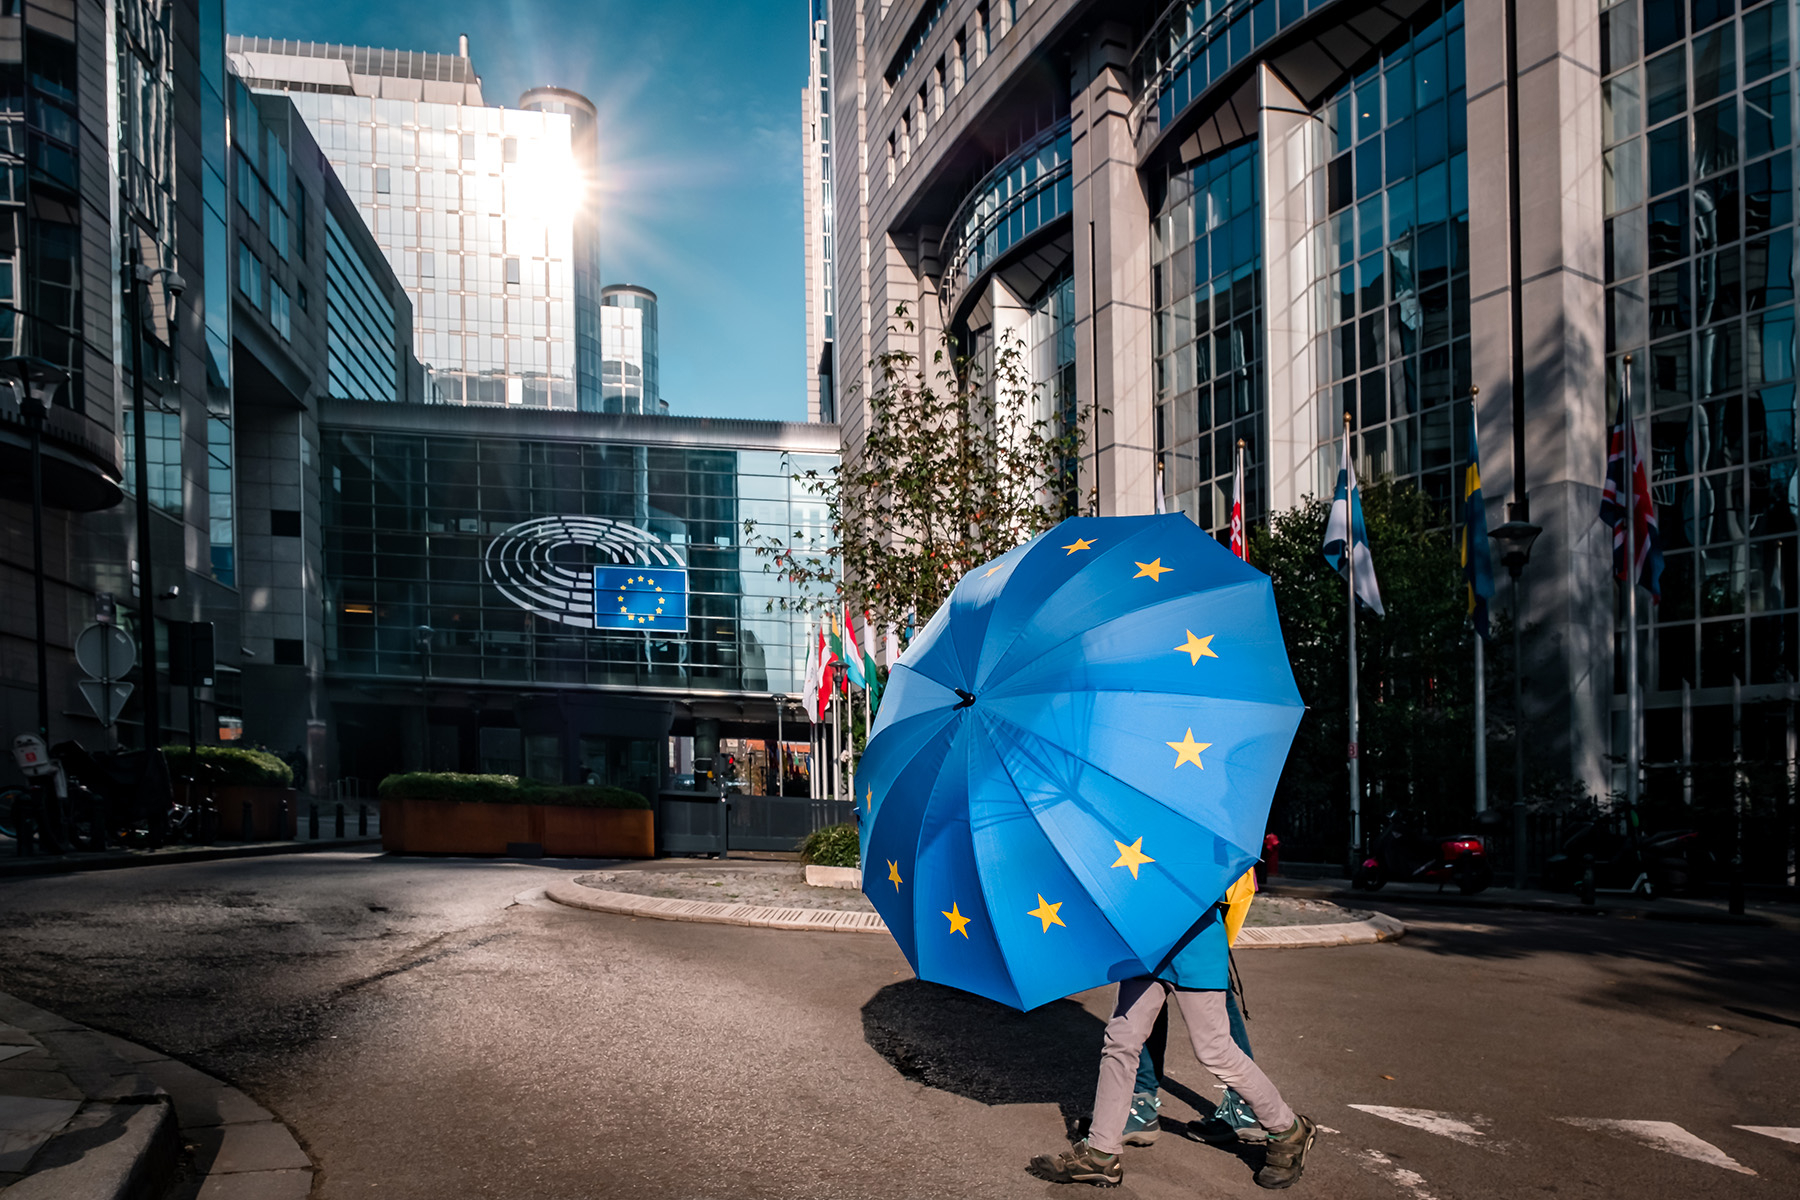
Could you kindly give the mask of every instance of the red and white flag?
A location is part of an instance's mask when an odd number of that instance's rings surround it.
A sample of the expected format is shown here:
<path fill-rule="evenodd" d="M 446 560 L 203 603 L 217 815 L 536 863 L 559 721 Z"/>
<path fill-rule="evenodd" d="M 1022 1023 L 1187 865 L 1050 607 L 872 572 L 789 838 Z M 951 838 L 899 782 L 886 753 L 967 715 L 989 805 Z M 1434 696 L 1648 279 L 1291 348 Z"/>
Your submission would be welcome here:
<path fill-rule="evenodd" d="M 1244 521 L 1244 449 L 1241 441 L 1237 448 L 1237 459 L 1234 477 L 1230 523 L 1230 550 L 1242 560 L 1246 558 L 1246 543 Z"/>

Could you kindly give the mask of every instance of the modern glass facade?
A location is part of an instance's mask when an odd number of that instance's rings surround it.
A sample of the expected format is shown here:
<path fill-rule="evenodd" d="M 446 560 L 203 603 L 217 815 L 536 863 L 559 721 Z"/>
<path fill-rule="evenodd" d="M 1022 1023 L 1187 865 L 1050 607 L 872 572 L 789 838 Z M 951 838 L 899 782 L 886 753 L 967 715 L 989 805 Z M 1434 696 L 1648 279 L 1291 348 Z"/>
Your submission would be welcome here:
<path fill-rule="evenodd" d="M 1071 125 L 1065 116 L 1000 161 L 968 194 L 949 224 L 942 251 L 945 297 L 953 308 L 966 289 L 1020 242 L 1070 212 L 1072 201 Z"/>
<path fill-rule="evenodd" d="M 602 330 L 602 392 L 598 411 L 660 415 L 668 409 L 660 395 L 659 338 L 656 293 L 634 285 L 608 285 L 602 292 L 601 326 Z"/>
<path fill-rule="evenodd" d="M 333 212 L 325 211 L 327 284 L 328 394 L 336 398 L 389 401 L 396 400 L 396 319 L 393 305 L 371 277 Z"/>
<path fill-rule="evenodd" d="M 1236 441 L 1246 441 L 1246 521 L 1255 519 L 1267 508 L 1258 465 L 1265 459 L 1267 396 L 1263 363 L 1262 204 L 1257 142 L 1247 142 L 1194 167 L 1169 170 L 1160 184 L 1151 237 L 1157 436 L 1169 511 L 1181 511 L 1215 534 L 1229 525 Z"/>
<path fill-rule="evenodd" d="M 1609 420 L 1617 418 L 1626 355 L 1631 355 L 1632 397 L 1641 427 L 1647 414 L 1654 463 L 1653 488 L 1665 556 L 1660 603 L 1654 607 L 1646 690 L 1678 704 L 1686 689 L 1791 683 L 1800 676 L 1796 660 L 1796 515 L 1800 510 L 1794 414 L 1794 41 L 1789 0 L 1757 4 L 1623 0 L 1602 12 Z"/>
<path fill-rule="evenodd" d="M 765 693 L 797 691 L 803 676 L 804 624 L 778 604 L 788 587 L 745 542 L 745 520 L 777 530 L 823 529 L 825 510 L 791 481 L 795 472 L 830 470 L 834 457 L 725 447 L 392 432 L 328 427 L 323 432 L 324 541 L 327 584 L 327 666 L 335 676 L 462 681 L 513 686 L 574 686 Z M 687 570 L 688 629 L 685 637 L 594 629 L 590 569 L 619 561 Z M 556 578 L 563 599 L 552 605 L 512 575 L 542 571 Z M 545 520 L 559 532 L 542 535 Z"/>
<path fill-rule="evenodd" d="M 526 92 L 518 103 L 521 110 L 565 114 L 570 118 L 575 160 L 581 175 L 578 185 L 585 198 L 575 213 L 572 242 L 575 333 L 575 363 L 577 406 L 584 411 L 598 411 L 602 370 L 600 314 L 602 288 L 599 221 L 597 111 L 588 99 L 563 88 L 543 87 Z"/>
<path fill-rule="evenodd" d="M 1313 195 L 1324 197 L 1327 217 L 1315 227 L 1313 255 L 1319 426 L 1316 480 L 1320 495 L 1332 491 L 1339 467 L 1344 413 L 1352 414 L 1363 472 L 1413 480 L 1441 505 L 1447 520 L 1460 520 L 1459 473 L 1468 460 L 1470 361 L 1469 220 L 1463 6 L 1431 4 L 1415 16 L 1410 35 L 1325 103 L 1312 182 Z"/>

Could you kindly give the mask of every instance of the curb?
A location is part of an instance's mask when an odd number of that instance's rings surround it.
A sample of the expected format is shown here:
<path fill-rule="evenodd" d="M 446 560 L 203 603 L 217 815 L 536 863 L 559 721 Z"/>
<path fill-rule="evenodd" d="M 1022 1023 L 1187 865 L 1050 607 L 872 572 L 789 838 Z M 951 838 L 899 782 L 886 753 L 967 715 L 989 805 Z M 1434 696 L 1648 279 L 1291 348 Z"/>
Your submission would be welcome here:
<path fill-rule="evenodd" d="M 835 910 L 783 908 L 651 897 L 592 888 L 569 881 L 548 885 L 544 896 L 564 906 L 590 911 L 663 920 L 796 930 L 885 934 L 889 930 L 878 914 Z M 1240 931 L 1237 949 L 1296 949 L 1377 943 L 1397 939 L 1406 933 L 1403 923 L 1387 914 L 1373 913 L 1367 920 L 1320 925 L 1273 927 L 1246 927 Z"/>
<path fill-rule="evenodd" d="M 380 837 L 298 841 L 149 852 L 128 852 L 88 857 L 22 858 L 0 861 L 0 880 L 13 877 L 27 877 L 140 867 L 376 847 L 381 845 Z"/>
<path fill-rule="evenodd" d="M 44 1078 L 64 1078 L 64 1094 L 87 1097 L 57 1128 L 40 1125 L 37 1137 L 15 1147 L 27 1159 L 17 1168 L 26 1172 L 3 1191 L 10 1198 L 125 1200 L 148 1195 L 216 1200 L 304 1200 L 311 1190 L 314 1166 L 287 1126 L 241 1091 L 161 1053 L 75 1023 L 0 992 L 0 1018 L 15 1053 L 0 1062 L 0 1095 L 20 1087 L 41 1088 Z"/>
<path fill-rule="evenodd" d="M 1658 909 L 1645 904 L 1621 905 L 1602 902 L 1592 906 L 1570 901 L 1475 896 L 1469 897 L 1419 893 L 1393 892 L 1383 898 L 1390 903 L 1454 909 L 1499 911 L 1504 910 L 1531 912 L 1565 916 L 1610 917 L 1692 924 L 1749 927 L 1771 927 L 1779 922 L 1759 914 L 1735 915 L 1698 908 Z M 1372 893 L 1341 890 L 1328 893 L 1325 898 L 1335 902 L 1361 905 L 1370 902 Z"/>

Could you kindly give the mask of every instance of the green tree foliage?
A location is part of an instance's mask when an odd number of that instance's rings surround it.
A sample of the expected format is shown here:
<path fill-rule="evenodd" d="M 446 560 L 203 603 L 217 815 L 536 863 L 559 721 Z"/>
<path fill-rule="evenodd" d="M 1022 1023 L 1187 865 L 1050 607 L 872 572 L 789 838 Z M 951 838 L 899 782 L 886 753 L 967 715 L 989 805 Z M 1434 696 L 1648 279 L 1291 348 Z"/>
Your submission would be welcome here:
<path fill-rule="evenodd" d="M 1361 612 L 1357 628 L 1360 697 L 1360 758 L 1366 822 L 1398 807 L 1419 811 L 1435 822 L 1467 822 L 1473 810 L 1473 675 L 1471 638 L 1457 552 L 1440 507 L 1411 484 L 1376 479 L 1362 486 L 1364 515 L 1386 617 Z M 1341 852 L 1348 839 L 1348 712 L 1346 584 L 1323 560 L 1322 547 L 1330 500 L 1315 497 L 1250 532 L 1249 559 L 1271 576 L 1289 655 L 1307 710 L 1279 786 L 1270 827 L 1288 842 L 1331 856 Z"/>
<path fill-rule="evenodd" d="M 824 529 L 765 530 L 746 520 L 746 540 L 764 558 L 765 570 L 783 576 L 796 593 L 776 603 L 813 612 L 839 605 L 873 614 L 878 625 L 914 614 L 921 626 L 967 572 L 1040 533 L 1077 509 L 1077 465 L 1085 421 L 1062 397 L 1048 397 L 1032 379 L 1022 341 L 1004 335 L 987 363 L 962 354 L 946 335 L 927 365 L 908 351 L 889 351 L 871 361 L 874 388 L 867 394 L 861 440 L 829 474 L 809 470 L 795 479 L 828 509 Z M 894 314 L 896 335 L 917 332 L 903 305 Z"/>

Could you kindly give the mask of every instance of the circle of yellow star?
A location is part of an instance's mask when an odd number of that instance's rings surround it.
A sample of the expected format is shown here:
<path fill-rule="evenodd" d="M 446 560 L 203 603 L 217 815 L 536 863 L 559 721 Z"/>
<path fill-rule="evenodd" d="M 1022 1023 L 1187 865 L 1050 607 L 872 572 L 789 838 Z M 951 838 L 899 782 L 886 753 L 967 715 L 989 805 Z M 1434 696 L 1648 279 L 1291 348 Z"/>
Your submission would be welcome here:
<path fill-rule="evenodd" d="M 1052 924 L 1067 927 L 1059 915 L 1059 910 L 1064 902 L 1050 903 L 1041 894 L 1037 894 L 1038 908 L 1029 911 L 1028 915 L 1038 918 L 1043 924 L 1043 932 L 1047 932 Z"/>
<path fill-rule="evenodd" d="M 1210 648 L 1210 643 L 1216 635 L 1208 635 L 1203 638 L 1198 637 L 1190 630 L 1185 630 L 1187 640 L 1186 644 L 1175 647 L 1173 651 L 1188 653 L 1191 658 L 1192 664 L 1196 665 L 1201 657 L 1217 658 L 1219 656 Z"/>
<path fill-rule="evenodd" d="M 1121 855 L 1111 866 L 1115 868 L 1122 866 L 1128 867 L 1134 879 L 1138 878 L 1138 870 L 1141 865 L 1157 861 L 1141 851 L 1143 838 L 1141 836 L 1129 846 L 1122 842 L 1115 840 L 1115 844 Z"/>
<path fill-rule="evenodd" d="M 950 921 L 950 933 L 959 933 L 967 939 L 968 935 L 966 929 L 970 919 L 960 913 L 958 906 L 953 900 L 952 910 L 945 911 L 939 910 Z"/>
<path fill-rule="evenodd" d="M 1175 765 L 1175 769 L 1187 762 L 1191 762 L 1199 769 L 1204 770 L 1200 757 L 1200 752 L 1208 748 L 1213 743 L 1195 742 L 1190 726 L 1186 731 L 1183 740 L 1178 742 L 1172 741 L 1164 743 L 1176 751 L 1178 756 Z"/>
<path fill-rule="evenodd" d="M 1155 581 L 1160 581 L 1161 574 L 1170 572 L 1172 568 L 1164 567 L 1159 557 L 1148 563 L 1140 562 L 1134 563 L 1139 569 L 1134 578 L 1148 577 Z"/>
<path fill-rule="evenodd" d="M 894 860 L 888 860 L 889 869 L 888 878 L 894 885 L 897 893 L 900 886 L 903 881 L 898 871 L 897 862 Z"/>
<path fill-rule="evenodd" d="M 1078 539 L 1073 543 L 1062 547 L 1068 556 L 1076 552 L 1091 549 L 1093 545 L 1092 541 L 1085 539 Z"/>

